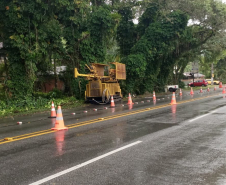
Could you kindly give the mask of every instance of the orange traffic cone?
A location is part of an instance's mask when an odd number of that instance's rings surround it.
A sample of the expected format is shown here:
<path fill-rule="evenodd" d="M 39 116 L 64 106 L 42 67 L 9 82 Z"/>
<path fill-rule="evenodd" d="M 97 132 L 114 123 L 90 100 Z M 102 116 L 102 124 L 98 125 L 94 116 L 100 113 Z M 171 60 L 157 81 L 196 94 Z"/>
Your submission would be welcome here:
<path fill-rule="evenodd" d="M 176 104 L 176 100 L 175 93 L 174 91 L 172 95 L 171 105 L 175 105 Z"/>
<path fill-rule="evenodd" d="M 203 93 L 202 87 L 201 86 L 200 93 Z"/>
<path fill-rule="evenodd" d="M 214 88 L 214 91 L 216 91 L 216 85 Z"/>
<path fill-rule="evenodd" d="M 132 101 L 132 99 L 130 94 L 129 92 L 128 103 L 126 104 L 130 105 L 134 104 Z"/>
<path fill-rule="evenodd" d="M 191 88 L 190 95 L 194 95 L 194 93 L 192 87 Z"/>
<path fill-rule="evenodd" d="M 56 118 L 56 114 L 55 107 L 53 102 L 52 100 L 51 109 L 51 116 L 48 118 Z"/>
<path fill-rule="evenodd" d="M 225 89 L 224 87 L 222 93 L 222 94 L 226 94 Z"/>
<path fill-rule="evenodd" d="M 180 92 L 179 95 L 182 96 L 182 90 L 180 88 Z"/>
<path fill-rule="evenodd" d="M 209 86 L 207 89 L 207 92 L 210 92 Z"/>
<path fill-rule="evenodd" d="M 222 88 L 222 82 L 219 83 L 219 88 Z"/>
<path fill-rule="evenodd" d="M 155 91 L 153 91 L 153 101 L 156 101 Z"/>
<path fill-rule="evenodd" d="M 111 106 L 109 107 L 114 108 L 115 106 L 114 100 L 112 95 L 111 97 Z"/>
<path fill-rule="evenodd" d="M 64 126 L 63 116 L 62 113 L 61 106 L 58 106 L 57 114 L 56 118 L 55 127 L 50 129 L 55 130 L 64 130 L 68 129 L 68 128 Z"/>

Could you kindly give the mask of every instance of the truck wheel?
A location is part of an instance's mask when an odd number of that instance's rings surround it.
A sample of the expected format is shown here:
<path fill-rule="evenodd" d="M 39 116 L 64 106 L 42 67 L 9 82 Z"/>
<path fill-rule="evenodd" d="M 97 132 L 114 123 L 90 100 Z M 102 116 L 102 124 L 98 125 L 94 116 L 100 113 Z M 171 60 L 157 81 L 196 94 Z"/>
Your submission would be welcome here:
<path fill-rule="evenodd" d="M 173 88 L 169 88 L 169 91 L 172 92 L 173 92 Z"/>
<path fill-rule="evenodd" d="M 104 89 L 102 96 L 102 102 L 105 103 L 109 103 L 110 101 L 110 93 L 108 89 Z M 108 91 L 109 96 L 107 98 L 106 93 Z"/>

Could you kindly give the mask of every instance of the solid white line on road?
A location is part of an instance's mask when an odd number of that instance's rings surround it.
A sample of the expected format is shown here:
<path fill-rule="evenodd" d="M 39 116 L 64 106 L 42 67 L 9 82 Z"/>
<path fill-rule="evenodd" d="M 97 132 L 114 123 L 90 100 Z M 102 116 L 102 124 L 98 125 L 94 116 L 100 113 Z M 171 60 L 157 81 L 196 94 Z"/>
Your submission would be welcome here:
<path fill-rule="evenodd" d="M 111 155 L 118 152 L 130 147 L 131 147 L 138 144 L 142 142 L 143 141 L 138 141 L 136 142 L 135 142 L 125 146 L 112 151 L 98 157 L 92 159 L 88 161 L 75 166 L 68 169 L 55 174 L 40 180 L 36 182 L 29 184 L 32 185 L 39 185 L 46 182 L 63 175 L 80 168 L 92 163 L 99 160 Z"/>
<path fill-rule="evenodd" d="M 191 122 L 192 122 L 198 119 L 202 118 L 215 112 L 216 112 L 216 110 L 211 112 L 207 114 L 205 114 L 203 115 L 190 120 L 188 121 Z"/>

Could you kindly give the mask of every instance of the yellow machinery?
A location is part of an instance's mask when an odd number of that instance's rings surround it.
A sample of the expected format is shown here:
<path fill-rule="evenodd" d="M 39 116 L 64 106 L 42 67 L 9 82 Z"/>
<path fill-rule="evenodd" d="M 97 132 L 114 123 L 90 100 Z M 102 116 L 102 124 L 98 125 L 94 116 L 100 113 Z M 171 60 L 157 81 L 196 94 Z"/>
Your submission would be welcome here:
<path fill-rule="evenodd" d="M 126 78 L 126 71 L 125 64 L 114 62 L 115 63 L 110 63 L 115 67 L 110 69 L 110 65 L 96 63 L 92 63 L 90 66 L 86 65 L 86 66 L 90 71 L 91 74 L 79 74 L 77 68 L 74 69 L 74 74 L 76 79 L 79 75 L 80 76 L 86 77 L 89 81 L 89 82 L 86 86 L 85 97 L 86 101 L 101 104 L 106 104 L 110 102 L 110 98 L 111 94 L 113 96 L 115 100 L 120 100 L 122 97 L 120 86 L 118 82 L 118 80 L 125 80 Z"/>

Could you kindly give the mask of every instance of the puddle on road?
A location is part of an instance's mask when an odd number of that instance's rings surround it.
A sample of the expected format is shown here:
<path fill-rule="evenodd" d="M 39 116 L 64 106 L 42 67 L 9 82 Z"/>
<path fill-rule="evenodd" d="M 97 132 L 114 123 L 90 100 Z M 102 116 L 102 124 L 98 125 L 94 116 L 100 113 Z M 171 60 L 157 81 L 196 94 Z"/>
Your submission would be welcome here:
<path fill-rule="evenodd" d="M 53 134 L 55 135 L 56 147 L 56 155 L 57 155 L 59 156 L 64 154 L 64 143 L 65 145 L 64 141 L 65 133 L 67 130 L 59 130 L 61 131 L 57 131 Z"/>
<path fill-rule="evenodd" d="M 192 109 L 192 105 L 188 105 L 184 111 L 179 105 L 174 105 L 169 108 L 158 111 L 153 111 L 147 114 L 132 115 L 128 117 L 123 117 L 118 120 L 108 121 L 104 124 L 98 125 L 99 126 L 92 125 L 93 128 L 85 129 L 81 127 L 78 131 L 72 132 L 71 131 L 66 134 L 65 139 L 71 144 L 70 148 L 73 147 L 81 146 L 81 143 L 92 148 L 94 151 L 100 147 L 107 148 L 121 145 L 126 142 L 142 137 L 149 134 L 163 130 L 169 128 L 173 126 L 177 126 L 180 122 L 185 120 L 193 116 L 198 115 L 202 112 L 196 111 L 200 108 Z M 58 155 L 62 155 L 66 149 L 68 151 L 68 147 L 66 145 L 64 150 L 64 135 L 59 135 L 61 136 L 56 136 L 61 139 L 56 139 L 56 145 Z M 221 105 L 216 108 L 218 108 L 226 105 Z M 186 111 L 188 110 L 194 110 L 192 111 Z M 131 104 L 131 109 L 133 106 Z M 186 118 L 183 117 L 186 115 Z"/>
<path fill-rule="evenodd" d="M 173 122 L 169 123 L 165 123 L 151 122 L 141 119 L 137 119 L 135 120 L 127 120 L 121 121 L 117 123 L 113 123 L 110 125 L 105 125 L 101 127 L 103 128 L 95 128 L 81 132 L 77 132 L 76 134 L 69 134 L 68 137 L 72 139 L 73 137 L 77 140 L 83 139 L 81 138 L 83 137 L 87 138 L 89 137 L 94 139 L 90 139 L 91 143 L 95 142 L 98 146 L 100 142 L 105 145 L 120 145 L 125 142 L 136 139 L 141 137 L 173 126 L 179 125 L 177 123 Z"/>

